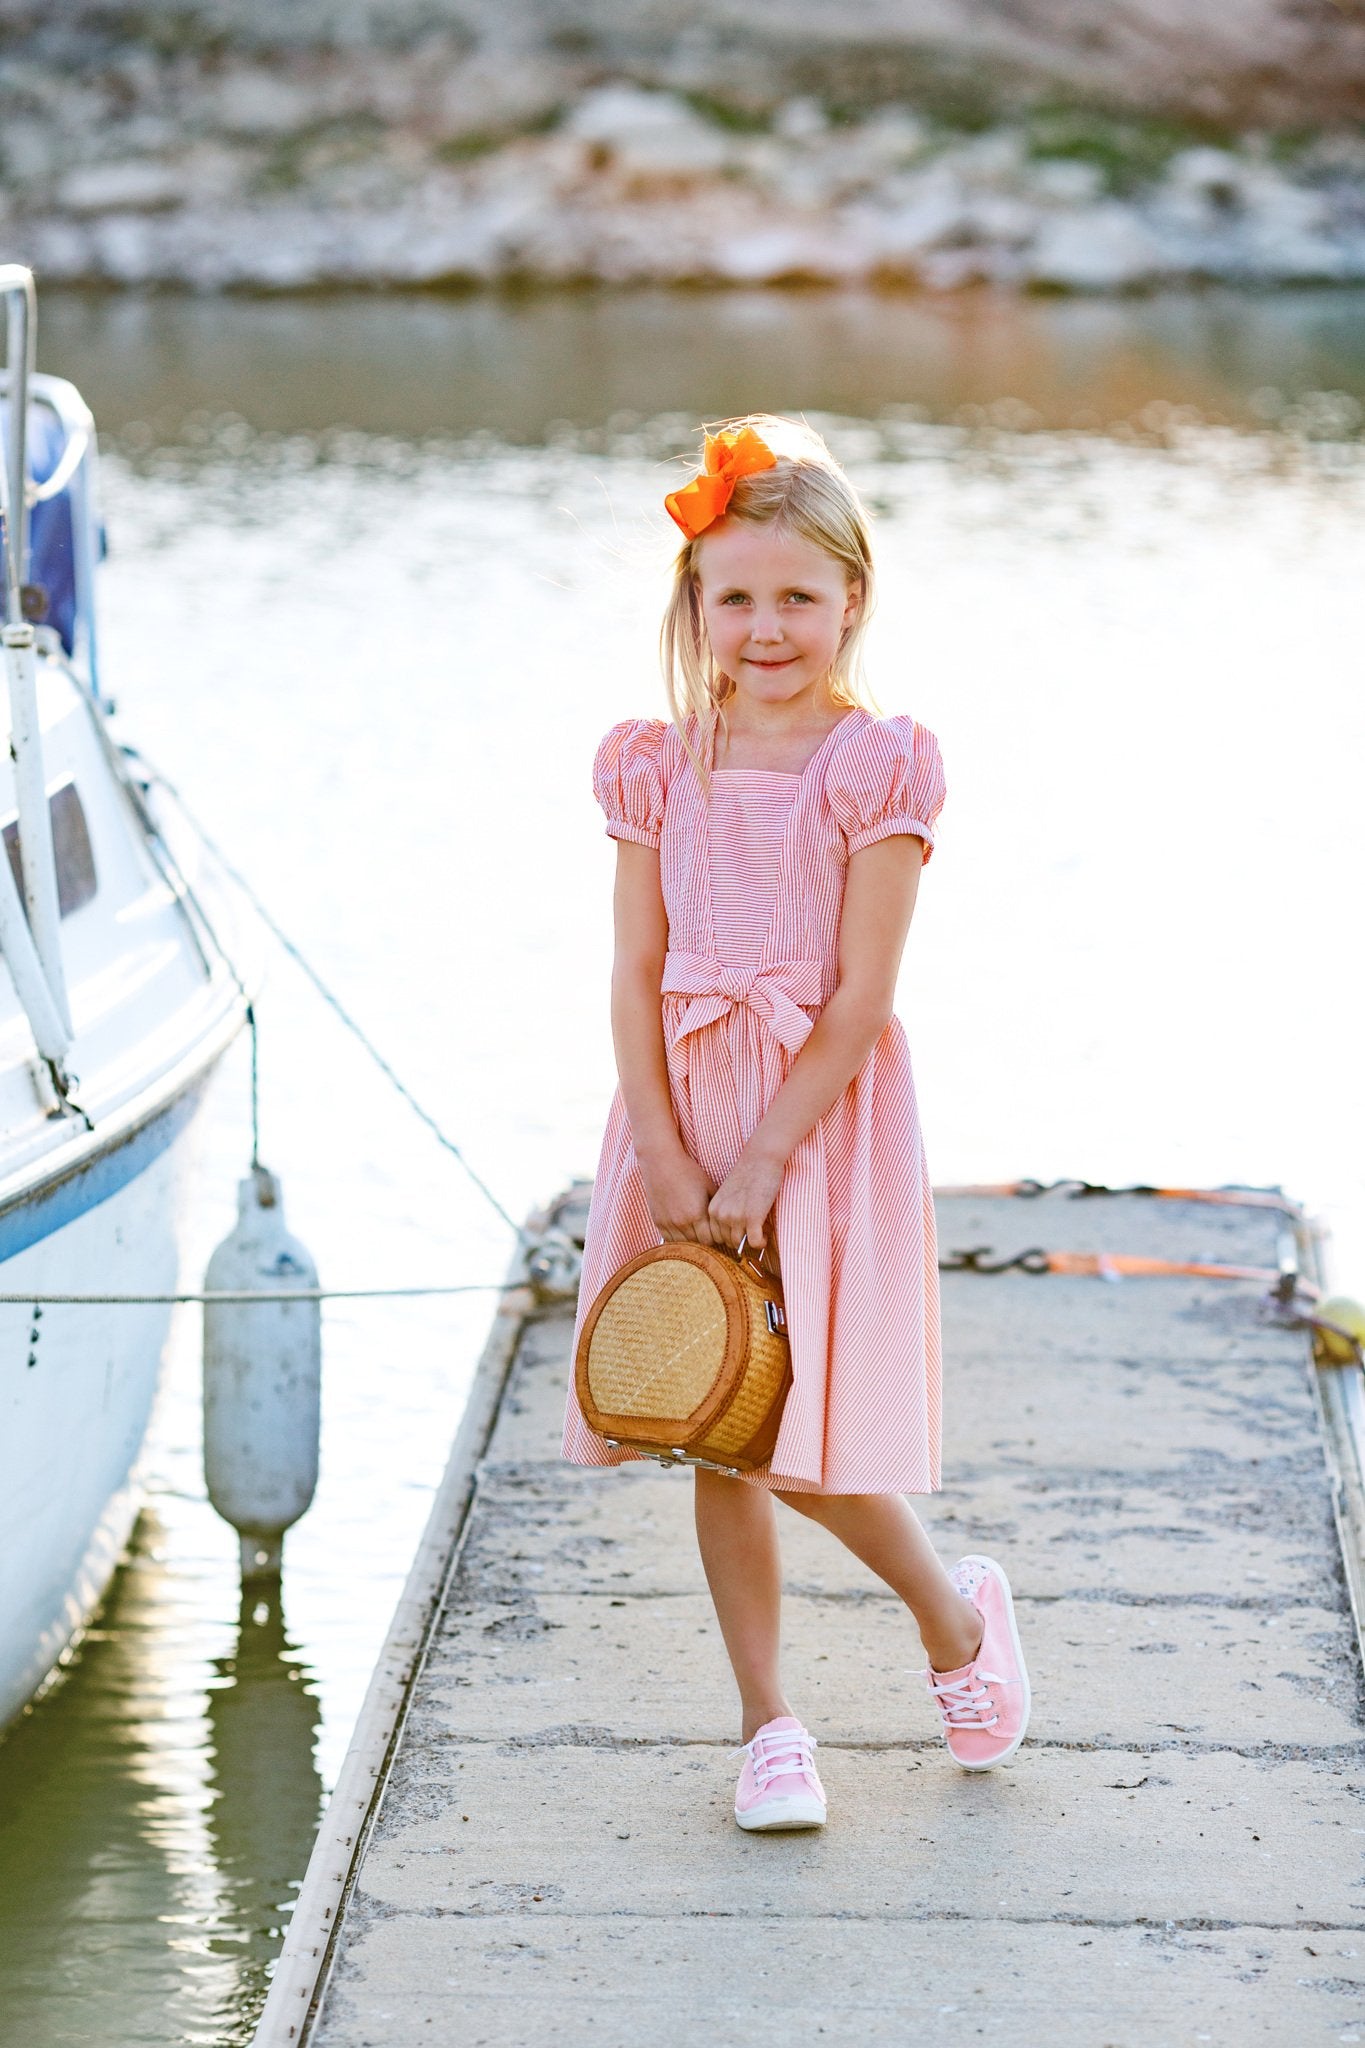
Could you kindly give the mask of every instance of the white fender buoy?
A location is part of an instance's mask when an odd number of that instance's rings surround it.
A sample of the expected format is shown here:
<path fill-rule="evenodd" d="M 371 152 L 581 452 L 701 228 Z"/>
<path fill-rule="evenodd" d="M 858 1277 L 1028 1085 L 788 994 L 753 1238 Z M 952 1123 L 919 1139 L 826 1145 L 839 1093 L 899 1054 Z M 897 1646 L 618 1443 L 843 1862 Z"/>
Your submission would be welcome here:
<path fill-rule="evenodd" d="M 240 1533 L 243 1578 L 279 1573 L 283 1532 L 302 1516 L 312 1500 L 318 1473 L 320 1421 L 321 1317 L 319 1300 L 204 1303 L 203 1368 L 203 1452 L 207 1494 L 218 1513 Z M 210 1256 L 204 1292 L 289 1292 L 318 1286 L 316 1270 L 307 1250 L 285 1230 L 280 1185 L 275 1176 L 259 1165 L 239 1186 L 239 1222 Z"/>

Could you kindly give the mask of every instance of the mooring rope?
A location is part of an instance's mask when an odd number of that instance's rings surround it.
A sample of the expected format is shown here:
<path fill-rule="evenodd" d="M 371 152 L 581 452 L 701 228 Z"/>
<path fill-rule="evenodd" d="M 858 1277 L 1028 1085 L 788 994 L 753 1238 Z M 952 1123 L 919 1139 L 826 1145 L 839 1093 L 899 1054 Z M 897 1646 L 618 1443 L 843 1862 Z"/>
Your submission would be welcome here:
<path fill-rule="evenodd" d="M 1109 1251 L 1064 1251 L 1035 1246 L 1017 1254 L 988 1263 L 992 1246 L 979 1246 L 952 1251 L 938 1261 L 940 1271 L 993 1275 L 1015 1270 L 1034 1275 L 1097 1276 L 1103 1278 L 1181 1276 L 1278 1282 L 1281 1270 L 1255 1266 L 1179 1260 Z"/>
<path fill-rule="evenodd" d="M 0 1293 L 0 1305 L 38 1306 L 61 1305 L 166 1305 L 312 1301 L 408 1298 L 457 1295 L 471 1292 L 512 1291 L 527 1286 L 526 1280 L 405 1287 L 205 1290 L 173 1293 Z"/>
<path fill-rule="evenodd" d="M 1166 1260 L 1131 1254 L 1051 1251 L 1038 1247 L 988 1265 L 983 1259 L 990 1247 L 976 1247 L 966 1252 L 952 1252 L 937 1262 L 940 1272 L 1000 1275 L 1014 1270 L 1029 1275 L 1058 1274 L 1107 1278 L 1184 1276 L 1284 1284 L 1285 1276 L 1270 1268 Z M 444 1297 L 476 1292 L 510 1292 L 527 1286 L 527 1279 L 505 1281 L 393 1287 L 205 1290 L 167 1293 L 0 1293 L 0 1306 L 101 1305 L 169 1305 Z M 1303 1323 L 1349 1337 L 1350 1333 L 1306 1316 Z M 1319 1290 L 1301 1280 L 1296 1283 L 1306 1299 L 1316 1300 Z"/>
<path fill-rule="evenodd" d="M 1065 1177 L 1046 1183 L 1030 1178 L 1007 1183 L 954 1185 L 935 1188 L 935 1193 L 947 1196 L 1014 1197 L 1031 1198 L 1050 1193 L 1066 1192 L 1069 1199 L 1130 1195 L 1222 1205 L 1269 1208 L 1299 1219 L 1303 1214 L 1302 1206 L 1277 1188 L 1253 1188 L 1229 1184 L 1213 1189 L 1159 1186 L 1152 1184 L 1132 1184 L 1118 1187 Z"/>
<path fill-rule="evenodd" d="M 153 764 L 138 755 L 156 783 L 172 798 L 192 831 L 244 895 L 269 932 L 405 1102 L 445 1150 L 452 1155 L 520 1243 L 534 1244 L 534 1236 L 518 1223 L 470 1163 L 459 1146 L 403 1080 L 349 1010 L 267 908 L 257 892 L 191 810 L 179 789 Z M 255 1122 L 255 1027 L 253 1014 L 253 1126 Z M 201 917 L 203 913 L 191 888 L 181 880 Z M 236 974 L 222 944 L 213 936 L 224 959 Z"/>

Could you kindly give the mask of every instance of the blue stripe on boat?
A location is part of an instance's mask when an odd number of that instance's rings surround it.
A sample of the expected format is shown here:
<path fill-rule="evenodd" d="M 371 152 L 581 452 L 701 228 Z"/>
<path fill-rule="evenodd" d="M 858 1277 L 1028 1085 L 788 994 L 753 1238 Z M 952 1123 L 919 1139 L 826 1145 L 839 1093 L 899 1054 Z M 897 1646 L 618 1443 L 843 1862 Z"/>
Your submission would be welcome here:
<path fill-rule="evenodd" d="M 197 1076 L 181 1093 L 114 1144 L 97 1149 L 55 1183 L 40 1185 L 34 1193 L 16 1198 L 0 1218 L 0 1264 L 17 1255 L 121 1191 L 167 1149 L 191 1119 L 201 1099 L 208 1077 L 207 1071 Z"/>

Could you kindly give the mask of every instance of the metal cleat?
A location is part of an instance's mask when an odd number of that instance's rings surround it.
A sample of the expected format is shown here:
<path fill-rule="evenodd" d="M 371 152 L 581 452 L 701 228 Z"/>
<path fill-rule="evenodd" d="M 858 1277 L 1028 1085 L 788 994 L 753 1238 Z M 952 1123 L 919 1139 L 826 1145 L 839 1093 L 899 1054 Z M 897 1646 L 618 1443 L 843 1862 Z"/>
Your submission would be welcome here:
<path fill-rule="evenodd" d="M 582 1253 L 565 1231 L 550 1227 L 542 1233 L 527 1256 L 527 1280 L 538 1301 L 544 1303 L 569 1300 L 576 1296 L 581 1272 Z"/>

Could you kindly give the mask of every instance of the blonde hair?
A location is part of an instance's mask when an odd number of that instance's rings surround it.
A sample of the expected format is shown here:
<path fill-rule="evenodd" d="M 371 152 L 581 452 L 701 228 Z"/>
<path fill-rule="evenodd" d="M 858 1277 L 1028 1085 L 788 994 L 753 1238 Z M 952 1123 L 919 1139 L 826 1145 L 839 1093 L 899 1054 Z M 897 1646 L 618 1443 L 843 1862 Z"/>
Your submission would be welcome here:
<path fill-rule="evenodd" d="M 862 648 L 875 597 L 868 514 L 846 474 L 817 433 L 804 422 L 755 413 L 708 429 L 712 433 L 752 428 L 778 458 L 774 467 L 738 479 L 725 516 L 753 526 L 774 526 L 819 546 L 843 567 L 850 586 L 859 585 L 860 603 L 840 642 L 828 679 L 830 696 L 836 704 L 877 710 L 863 675 Z M 688 741 L 684 725 L 693 713 L 710 749 L 712 719 L 726 727 L 725 707 L 737 690 L 734 681 L 718 670 L 703 623 L 697 580 L 697 539 L 688 539 L 676 555 L 671 592 L 661 627 L 660 646 L 665 688 L 676 729 L 709 795 L 709 772 Z"/>

